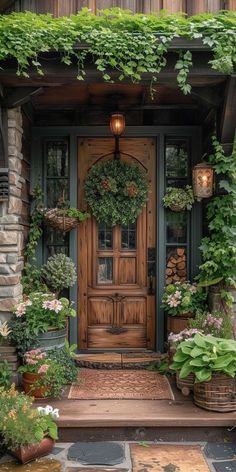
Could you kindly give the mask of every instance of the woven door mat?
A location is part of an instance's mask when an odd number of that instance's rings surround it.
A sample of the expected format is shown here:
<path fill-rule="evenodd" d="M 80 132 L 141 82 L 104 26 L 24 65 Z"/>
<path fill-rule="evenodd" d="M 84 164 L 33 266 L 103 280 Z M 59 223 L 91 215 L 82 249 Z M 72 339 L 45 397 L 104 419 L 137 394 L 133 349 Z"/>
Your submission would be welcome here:
<path fill-rule="evenodd" d="M 72 384 L 69 393 L 68 398 L 73 400 L 82 399 L 88 400 L 93 399 L 124 399 L 157 400 L 174 400 L 174 396 L 167 378 L 159 373 L 145 370 L 109 370 L 81 369 L 80 372 L 77 384 Z"/>

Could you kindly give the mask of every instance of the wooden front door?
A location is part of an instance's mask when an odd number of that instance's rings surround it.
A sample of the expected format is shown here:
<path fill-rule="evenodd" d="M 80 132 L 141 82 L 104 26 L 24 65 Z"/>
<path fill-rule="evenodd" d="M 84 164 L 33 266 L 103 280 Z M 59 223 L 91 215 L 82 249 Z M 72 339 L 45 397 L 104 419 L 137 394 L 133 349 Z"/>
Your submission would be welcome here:
<path fill-rule="evenodd" d="M 78 232 L 78 249 L 79 259 L 78 263 L 79 319 L 79 349 L 155 349 L 155 261 L 156 233 L 155 144 L 155 138 L 122 138 L 120 142 L 121 158 L 127 162 L 136 164 L 146 169 L 148 181 L 150 185 L 149 200 L 136 222 L 127 226 L 117 225 L 113 227 L 96 222 L 95 218 L 91 218 L 80 224 Z M 79 208 L 86 209 L 86 204 L 84 196 L 84 181 L 88 171 L 91 167 L 101 156 L 110 154 L 103 159 L 113 159 L 114 140 L 110 138 L 84 138 L 79 140 L 78 147 L 79 151 L 78 164 L 79 193 L 78 198 Z"/>

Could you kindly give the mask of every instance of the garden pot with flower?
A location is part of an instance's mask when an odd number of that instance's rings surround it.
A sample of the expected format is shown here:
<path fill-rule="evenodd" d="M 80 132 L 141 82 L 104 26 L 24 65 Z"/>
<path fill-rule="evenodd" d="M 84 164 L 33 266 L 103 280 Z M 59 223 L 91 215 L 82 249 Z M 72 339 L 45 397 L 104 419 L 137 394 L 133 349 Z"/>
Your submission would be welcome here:
<path fill-rule="evenodd" d="M 169 333 L 178 333 L 183 330 L 187 328 L 189 318 L 194 317 L 196 311 L 205 307 L 206 301 L 206 295 L 201 288 L 199 288 L 194 284 L 187 282 L 175 282 L 177 283 L 166 285 L 162 299 L 162 306 L 168 314 L 167 329 Z"/>
<path fill-rule="evenodd" d="M 67 298 L 56 299 L 53 293 L 43 293 L 39 292 L 30 294 L 26 300 L 18 304 L 15 308 L 13 316 L 9 323 L 11 328 L 11 340 L 16 346 L 18 351 L 22 354 L 32 348 L 40 347 L 44 350 L 49 350 L 55 348 L 61 349 L 64 346 L 67 335 L 67 321 L 70 316 L 76 316 L 76 313 Z"/>
<path fill-rule="evenodd" d="M 27 463 L 35 459 L 46 455 L 51 452 L 58 437 L 57 432 L 57 426 L 54 419 L 59 417 L 58 409 L 54 410 L 49 404 L 46 408 L 39 407 L 38 409 L 33 408 L 32 399 L 26 395 L 16 391 L 13 384 L 9 390 L 0 389 L 0 433 L 2 440 L 8 451 L 22 463 Z"/>
<path fill-rule="evenodd" d="M 58 397 L 62 394 L 63 387 L 66 383 L 65 372 L 65 368 L 54 359 L 50 359 L 47 354 L 47 353 L 39 349 L 35 349 L 25 353 L 24 358 L 24 364 L 18 369 L 20 373 L 22 373 L 23 386 L 25 393 L 34 397 L 35 398 Z"/>

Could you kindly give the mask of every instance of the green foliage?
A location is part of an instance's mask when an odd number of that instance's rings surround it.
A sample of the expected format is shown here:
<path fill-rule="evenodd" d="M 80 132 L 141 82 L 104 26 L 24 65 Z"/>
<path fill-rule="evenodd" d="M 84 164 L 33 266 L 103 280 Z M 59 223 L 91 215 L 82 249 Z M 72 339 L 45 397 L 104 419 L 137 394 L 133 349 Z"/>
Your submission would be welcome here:
<path fill-rule="evenodd" d="M 77 218 L 79 221 L 83 221 L 87 219 L 89 216 L 89 214 L 84 212 L 82 212 L 76 208 L 71 207 L 69 208 L 63 209 L 59 209 L 58 212 L 58 216 L 62 216 L 69 217 Z"/>
<path fill-rule="evenodd" d="M 3 363 L 2 361 L 0 364 L 0 388 L 8 389 L 10 387 L 11 383 L 11 377 L 12 373 L 8 362 L 5 359 Z"/>
<path fill-rule="evenodd" d="M 148 182 L 143 172 L 135 165 L 130 165 L 120 160 L 109 160 L 94 165 L 89 172 L 85 184 L 85 192 L 87 201 L 93 215 L 100 222 L 106 223 L 111 225 L 122 224 L 126 225 L 130 222 L 134 222 L 141 211 L 143 206 L 145 206 L 148 196 Z"/>
<path fill-rule="evenodd" d="M 57 431 L 57 427 L 51 414 L 42 416 L 38 410 L 33 407 L 33 399 L 22 393 L 16 391 L 13 384 L 9 390 L 0 389 L 0 433 L 3 440 L 8 449 L 13 450 L 19 447 L 40 442 L 44 435 L 48 435 L 53 439 L 58 439 Z"/>
<path fill-rule="evenodd" d="M 78 378 L 79 369 L 76 367 L 75 363 L 72 358 L 73 356 L 73 351 L 70 351 L 71 348 L 69 346 L 66 348 L 58 349 L 56 348 L 52 350 L 48 351 L 48 355 L 51 359 L 56 361 L 59 364 L 64 367 L 64 371 L 65 383 L 70 384 L 76 382 Z"/>
<path fill-rule="evenodd" d="M 163 196 L 163 201 L 164 207 L 172 209 L 172 207 L 176 207 L 177 206 L 179 207 L 179 211 L 186 210 L 191 210 L 193 205 L 194 201 L 193 191 L 191 186 L 188 185 L 184 188 L 169 187 L 166 189 L 166 193 L 164 197 Z"/>
<path fill-rule="evenodd" d="M 189 319 L 188 324 L 191 328 L 201 330 L 203 334 L 207 335 L 208 334 L 221 338 L 228 339 L 233 339 L 233 333 L 231 319 L 228 313 L 222 312 L 214 312 L 214 314 L 203 312 L 197 312 L 194 319 Z"/>
<path fill-rule="evenodd" d="M 34 204 L 34 208 L 31 216 L 29 229 L 28 240 L 24 252 L 25 259 L 25 263 L 23 271 L 23 275 L 21 280 L 23 287 L 23 291 L 27 296 L 30 292 L 34 291 L 47 290 L 43 283 L 41 277 L 40 269 L 35 265 L 36 257 L 36 250 L 39 240 L 42 235 L 42 224 L 44 215 L 43 206 L 43 194 L 41 188 L 39 184 L 37 184 L 34 190 L 33 194 Z"/>
<path fill-rule="evenodd" d="M 206 308 L 206 295 L 201 288 L 197 288 L 195 284 L 191 284 L 188 282 L 175 282 L 174 284 L 170 284 L 165 287 L 162 299 L 162 303 L 161 307 L 165 309 L 165 310 L 169 315 L 174 316 L 190 312 L 194 313 L 198 310 Z"/>
<path fill-rule="evenodd" d="M 222 147 L 215 137 L 213 137 L 214 154 L 208 157 L 213 166 L 216 174 L 225 176 L 219 183 L 220 188 L 224 189 L 224 195 L 215 196 L 208 206 L 207 217 L 210 236 L 203 238 L 200 248 L 202 255 L 203 263 L 200 267 L 200 273 L 198 277 L 199 282 L 199 286 L 207 286 L 220 284 L 222 292 L 222 297 L 229 305 L 233 300 L 224 287 L 236 285 L 236 247 L 235 243 L 236 229 L 236 150 L 234 150 L 231 156 L 226 156 Z"/>
<path fill-rule="evenodd" d="M 46 264 L 41 268 L 41 275 L 47 286 L 58 294 L 64 289 L 73 286 L 77 278 L 75 265 L 71 259 L 64 254 L 60 253 L 53 256 L 48 259 Z"/>
<path fill-rule="evenodd" d="M 235 12 L 221 12 L 214 14 L 205 14 L 193 17 L 186 17 L 179 15 L 172 15 L 162 12 L 158 15 L 134 14 L 127 10 L 115 8 L 101 11 L 97 17 L 87 9 L 83 9 L 77 16 L 54 18 L 50 15 L 38 15 L 31 13 L 14 13 L 0 16 L 0 60 L 4 61 L 9 58 L 15 58 L 18 65 L 17 74 L 28 77 L 28 69 L 31 64 L 35 67 L 39 75 L 44 75 L 40 60 L 40 53 L 51 51 L 61 51 L 61 61 L 68 66 L 76 61 L 78 65 L 78 79 L 83 80 L 85 76 L 85 66 L 86 60 L 92 57 L 95 65 L 105 81 L 111 82 L 110 69 L 118 72 L 120 81 L 128 78 L 133 82 L 139 82 L 143 74 L 147 73 L 151 75 L 151 82 L 157 80 L 157 76 L 166 64 L 166 56 L 170 42 L 176 37 L 183 37 L 187 39 L 200 39 L 212 49 L 213 54 L 209 61 L 211 67 L 225 74 L 231 74 L 234 70 L 236 59 L 235 47 L 236 41 L 235 36 L 236 17 Z M 184 94 L 189 93 L 191 89 L 190 85 L 186 82 L 189 69 L 192 64 L 191 52 L 187 50 L 180 53 L 176 63 L 177 82 Z M 76 49 L 77 45 L 86 45 L 87 49 Z"/>
<path fill-rule="evenodd" d="M 172 365 L 170 366 L 172 370 L 179 371 L 181 379 L 186 377 L 192 372 L 195 376 L 195 383 L 202 382 L 211 380 L 213 373 L 223 373 L 233 378 L 236 376 L 236 341 L 232 340 L 225 340 L 218 338 L 196 334 L 193 339 L 184 341 L 177 346 L 177 350 L 174 356 Z"/>

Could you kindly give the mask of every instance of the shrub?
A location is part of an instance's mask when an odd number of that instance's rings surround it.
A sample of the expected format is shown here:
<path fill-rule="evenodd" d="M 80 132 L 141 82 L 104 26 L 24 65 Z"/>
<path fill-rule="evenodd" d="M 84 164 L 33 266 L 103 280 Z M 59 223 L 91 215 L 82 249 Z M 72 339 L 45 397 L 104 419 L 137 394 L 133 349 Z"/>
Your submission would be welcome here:
<path fill-rule="evenodd" d="M 46 264 L 42 266 L 41 273 L 42 277 L 45 281 L 46 285 L 53 291 L 58 294 L 64 289 L 73 286 L 77 278 L 75 265 L 71 259 L 64 254 L 60 253 L 53 256 L 49 258 Z"/>

